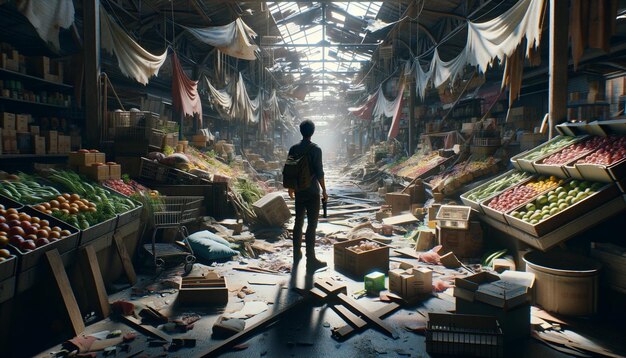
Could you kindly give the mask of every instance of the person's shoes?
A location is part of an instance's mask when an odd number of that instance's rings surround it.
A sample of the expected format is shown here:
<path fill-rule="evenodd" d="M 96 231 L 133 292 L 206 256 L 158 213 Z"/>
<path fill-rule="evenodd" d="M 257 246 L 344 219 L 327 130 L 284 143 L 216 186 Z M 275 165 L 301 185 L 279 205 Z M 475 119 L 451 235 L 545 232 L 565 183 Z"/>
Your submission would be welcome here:
<path fill-rule="evenodd" d="M 315 259 L 307 260 L 307 270 L 310 271 L 316 271 L 321 268 L 323 268 L 327 266 L 327 263 L 314 258 Z"/>

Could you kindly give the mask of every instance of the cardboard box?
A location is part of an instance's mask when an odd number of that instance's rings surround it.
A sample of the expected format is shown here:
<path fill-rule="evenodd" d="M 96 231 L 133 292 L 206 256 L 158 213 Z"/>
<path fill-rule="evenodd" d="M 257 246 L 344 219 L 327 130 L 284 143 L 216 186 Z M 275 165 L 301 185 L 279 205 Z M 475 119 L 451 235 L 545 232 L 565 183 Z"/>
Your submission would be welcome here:
<path fill-rule="evenodd" d="M 31 134 L 27 132 L 21 133 L 17 132 L 16 135 L 17 148 L 18 152 L 22 153 L 23 154 L 28 154 L 32 153 L 32 147 L 33 147 Z"/>
<path fill-rule="evenodd" d="M 0 67 L 7 69 L 12 71 L 19 72 L 19 55 L 18 51 L 13 50 L 6 53 L 4 53 L 0 54 Z"/>
<path fill-rule="evenodd" d="M 27 66 L 28 72 L 35 76 L 37 76 L 49 81 L 63 83 L 63 75 L 64 74 L 63 63 L 60 61 L 52 60 L 45 56 L 32 56 L 27 59 Z"/>
<path fill-rule="evenodd" d="M 389 271 L 389 290 L 394 293 L 396 293 L 406 300 L 410 300 L 418 296 L 432 292 L 432 270 L 425 268 L 414 268 L 409 270 L 395 269 Z"/>
<path fill-rule="evenodd" d="M 408 187 L 407 192 L 410 195 L 411 199 L 411 204 L 423 204 L 425 201 L 425 187 L 421 180 L 417 180 L 416 182 Z"/>
<path fill-rule="evenodd" d="M 271 193 L 266 195 L 252 205 L 255 212 L 260 220 L 272 226 L 276 226 L 280 227 L 284 224 L 291 218 L 291 214 L 287 206 L 283 197 L 277 193 Z"/>
<path fill-rule="evenodd" d="M 34 135 L 40 135 L 40 127 L 38 126 L 31 125 L 30 128 L 30 133 Z"/>
<path fill-rule="evenodd" d="M 439 244 L 442 245 L 442 249 L 440 250 L 440 254 L 444 254 L 452 251 L 458 258 L 469 258 L 478 257 L 481 255 L 483 246 L 483 232 L 480 222 L 476 221 L 472 221 L 469 225 L 471 227 L 467 230 L 461 230 L 437 227 L 436 232 Z"/>
<path fill-rule="evenodd" d="M 441 205 L 441 206 L 436 215 L 436 219 L 438 222 L 438 226 L 442 228 L 459 229 L 465 230 L 469 228 L 469 220 L 471 212 L 471 207 L 467 206 L 447 205 Z"/>
<path fill-rule="evenodd" d="M 392 215 L 396 215 L 402 212 L 410 210 L 411 202 L 411 195 L 397 192 L 395 193 L 387 193 L 385 196 L 385 200 L 387 205 L 391 205 L 392 209 Z"/>
<path fill-rule="evenodd" d="M 28 114 L 16 114 L 16 117 L 15 128 L 17 132 L 28 132 L 28 124 L 31 116 Z"/>
<path fill-rule="evenodd" d="M 57 154 L 58 152 L 58 131 L 54 131 L 50 130 L 52 131 L 44 131 L 43 134 L 46 139 L 47 151 L 47 153 L 52 154 Z"/>
<path fill-rule="evenodd" d="M 388 272 L 389 280 L 389 291 L 402 295 L 402 282 L 401 277 L 406 271 L 402 269 L 393 269 L 395 270 L 391 270 Z"/>
<path fill-rule="evenodd" d="M 13 154 L 17 153 L 18 146 L 17 145 L 17 132 L 13 129 L 8 129 L 4 128 L 2 132 L 2 141 L 3 153 L 8 154 Z"/>
<path fill-rule="evenodd" d="M 16 128 L 15 123 L 16 125 L 16 115 L 12 113 L 2 112 L 1 115 L 1 120 L 2 128 L 5 129 L 11 130 L 15 130 Z"/>
<path fill-rule="evenodd" d="M 530 304 L 525 304 L 510 310 L 504 310 L 479 301 L 470 301 L 457 297 L 456 302 L 456 313 L 460 314 L 481 315 L 495 317 L 498 321 L 502 329 L 504 342 L 514 342 L 525 339 L 530 333 Z M 456 295 L 456 287 L 455 289 L 455 297 Z"/>
<path fill-rule="evenodd" d="M 96 159 L 95 153 L 73 152 L 69 153 L 68 161 L 69 166 L 74 168 L 79 167 L 85 167 L 90 166 L 96 162 L 95 157 Z"/>
<path fill-rule="evenodd" d="M 65 154 L 70 153 L 71 149 L 71 136 L 59 135 L 58 138 L 58 153 L 63 154 Z"/>
<path fill-rule="evenodd" d="M 109 179 L 119 180 L 121 177 L 122 172 L 121 165 L 117 164 L 111 164 L 107 166 L 109 167 Z"/>
<path fill-rule="evenodd" d="M 355 239 L 333 244 L 334 258 L 334 266 L 335 270 L 339 271 L 349 276 L 359 279 L 374 271 L 385 272 L 389 271 L 389 246 L 378 243 L 379 248 L 361 252 L 357 252 L 348 248 L 353 246 L 358 245 L 363 241 L 370 242 L 375 242 L 368 239 Z"/>
<path fill-rule="evenodd" d="M 103 181 L 109 179 L 109 165 L 92 165 L 90 166 L 80 167 L 79 171 L 86 176 L 91 179 L 97 181 Z"/>
<path fill-rule="evenodd" d="M 364 286 L 366 291 L 368 295 L 378 295 L 381 291 L 385 290 L 385 274 L 378 272 L 374 272 L 367 274 L 364 278 Z"/>
<path fill-rule="evenodd" d="M 94 153 L 95 157 L 94 156 L 95 163 L 106 163 L 106 153 L 100 152 Z"/>
<path fill-rule="evenodd" d="M 32 138 L 33 153 L 36 154 L 41 155 L 46 153 L 46 142 L 45 137 L 37 135 L 33 135 Z"/>

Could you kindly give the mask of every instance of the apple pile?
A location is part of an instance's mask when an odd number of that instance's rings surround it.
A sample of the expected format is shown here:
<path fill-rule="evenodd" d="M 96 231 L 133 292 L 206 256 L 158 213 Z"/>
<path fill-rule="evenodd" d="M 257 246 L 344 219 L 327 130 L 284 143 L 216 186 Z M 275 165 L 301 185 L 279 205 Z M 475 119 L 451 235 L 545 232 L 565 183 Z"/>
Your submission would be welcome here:
<path fill-rule="evenodd" d="M 80 197 L 78 194 L 72 194 L 64 193 L 64 194 L 57 196 L 57 198 L 48 202 L 34 206 L 33 208 L 47 214 L 51 214 L 56 211 L 60 211 L 66 214 L 75 215 L 84 212 L 97 212 L 96 204 Z"/>
<path fill-rule="evenodd" d="M 536 180 L 533 180 L 523 185 L 508 190 L 497 196 L 489 202 L 488 207 L 501 212 L 507 212 L 525 203 L 532 198 L 545 191 L 554 188 L 563 183 L 564 181 L 552 176 L 548 178 L 540 177 Z"/>
<path fill-rule="evenodd" d="M 51 227 L 49 221 L 44 219 L 21 212 L 15 209 L 6 209 L 2 208 L 0 211 L 0 247 L 6 246 L 9 243 L 24 252 L 27 252 L 50 243 L 57 241 L 71 235 L 71 232 L 63 229 L 57 226 Z"/>
<path fill-rule="evenodd" d="M 584 164 L 607 165 L 611 165 L 625 158 L 626 158 L 626 136 L 622 136 L 620 137 L 613 137 L 613 140 L 606 146 L 602 147 L 596 151 L 585 157 L 577 161 L 576 164 Z"/>
<path fill-rule="evenodd" d="M 608 145 L 614 140 L 610 137 L 603 137 L 595 136 L 581 142 L 570 145 L 560 151 L 549 156 L 543 160 L 541 164 L 556 165 L 563 165 L 568 163 L 585 154 Z"/>

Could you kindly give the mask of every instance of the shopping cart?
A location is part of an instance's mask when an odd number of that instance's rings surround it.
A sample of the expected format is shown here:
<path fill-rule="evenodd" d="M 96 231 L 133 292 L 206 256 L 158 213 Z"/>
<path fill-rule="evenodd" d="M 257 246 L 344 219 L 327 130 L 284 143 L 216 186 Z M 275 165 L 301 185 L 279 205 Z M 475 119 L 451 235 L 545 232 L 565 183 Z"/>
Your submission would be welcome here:
<path fill-rule="evenodd" d="M 199 196 L 161 196 L 157 199 L 153 199 L 148 207 L 148 218 L 151 222 L 153 229 L 151 243 L 144 244 L 144 248 L 147 253 L 151 255 L 157 273 L 161 272 L 166 266 L 170 266 L 176 264 L 184 263 L 184 267 L 186 274 L 191 271 L 196 260 L 193 251 L 187 239 L 189 234 L 185 224 L 192 222 L 198 217 L 199 211 L 202 205 L 203 197 Z M 173 243 L 156 243 L 157 231 L 165 229 L 176 229 L 175 240 L 180 233 L 182 239 Z"/>

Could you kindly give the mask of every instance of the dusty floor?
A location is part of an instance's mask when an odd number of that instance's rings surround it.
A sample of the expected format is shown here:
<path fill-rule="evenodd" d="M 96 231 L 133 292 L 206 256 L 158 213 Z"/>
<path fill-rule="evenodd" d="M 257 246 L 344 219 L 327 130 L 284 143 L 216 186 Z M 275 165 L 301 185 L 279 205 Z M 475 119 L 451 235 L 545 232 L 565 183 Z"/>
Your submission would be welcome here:
<path fill-rule="evenodd" d="M 268 304 L 268 310 L 246 320 L 246 327 L 302 298 L 294 288 L 308 289 L 312 287 L 314 279 L 330 277 L 343 281 L 348 285 L 348 294 L 363 289 L 363 283 L 354 281 L 334 271 L 332 260 L 332 242 L 322 238 L 347 227 L 323 222 L 318 229 L 318 256 L 329 263 L 328 268 L 312 275 L 306 273 L 304 260 L 289 273 L 275 275 L 237 271 L 232 268 L 238 266 L 265 266 L 269 263 L 291 266 L 291 249 L 289 241 L 274 243 L 279 253 L 262 255 L 255 259 L 246 259 L 208 266 L 196 264 L 191 275 L 197 275 L 212 269 L 225 277 L 230 292 L 228 305 L 209 308 L 184 306 L 176 303 L 177 291 L 167 284 L 170 277 L 175 282 L 182 270 L 176 269 L 165 272 L 156 278 L 142 274 L 135 288 L 121 291 L 110 296 L 109 301 L 127 300 L 139 307 L 150 305 L 171 318 L 186 314 L 198 314 L 202 317 L 189 332 L 170 334 L 175 338 L 193 338 L 197 340 L 197 348 L 184 348 L 176 352 L 167 352 L 167 356 L 176 357 L 196 356 L 221 341 L 211 338 L 212 325 L 221 313 L 240 310 L 244 303 L 250 301 L 261 301 Z M 327 305 L 315 305 L 308 302 L 267 328 L 258 330 L 255 335 L 243 342 L 236 350 L 232 349 L 221 355 L 225 357 L 414 357 L 428 356 L 425 350 L 425 337 L 411 330 L 426 324 L 426 312 L 444 312 L 454 310 L 454 298 L 450 290 L 434 295 L 417 305 L 404 307 L 383 320 L 399 333 L 397 341 L 371 327 L 340 342 L 331 337 L 332 328 L 342 326 L 346 323 Z M 553 357 L 568 356 L 530 338 L 509 348 L 505 356 L 542 357 Z M 163 347 L 150 347 L 146 336 L 140 334 L 138 338 L 130 344 L 130 352 L 118 352 L 116 356 L 158 356 L 165 353 Z M 329 177 L 329 191 L 332 197 L 349 195 L 366 196 L 356 185 L 338 179 L 337 172 L 331 170 Z M 110 318 L 88 326 L 86 333 L 119 329 L 127 333 L 133 329 Z M 357 301 L 368 309 L 375 310 L 387 304 L 376 297 L 363 297 Z M 392 262 L 403 261 L 417 265 L 417 260 L 401 258 L 392 252 Z M 395 235 L 393 244 L 400 246 L 408 245 L 401 235 Z M 242 298 L 236 296 L 244 285 L 253 291 Z M 56 346 L 38 355 L 49 358 L 51 352 L 59 351 L 60 346 Z M 435 274 L 443 276 L 451 273 L 438 266 Z M 373 216 L 368 213 L 356 216 Z"/>

